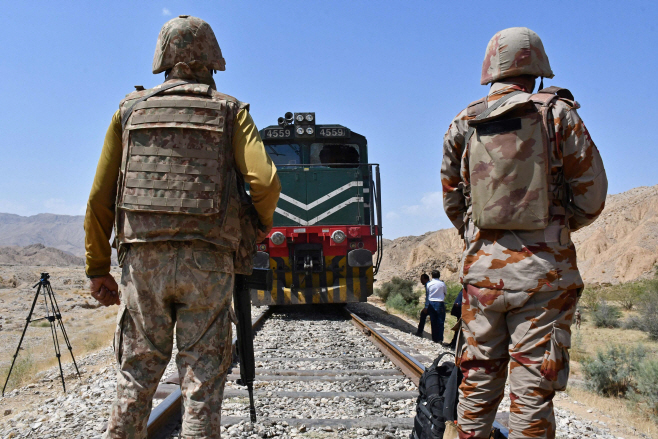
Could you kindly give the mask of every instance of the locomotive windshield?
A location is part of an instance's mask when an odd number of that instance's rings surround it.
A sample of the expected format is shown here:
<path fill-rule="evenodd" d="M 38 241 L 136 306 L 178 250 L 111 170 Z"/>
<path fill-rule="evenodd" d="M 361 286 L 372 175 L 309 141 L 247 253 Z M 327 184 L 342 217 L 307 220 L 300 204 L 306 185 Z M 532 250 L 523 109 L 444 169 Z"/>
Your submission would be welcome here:
<path fill-rule="evenodd" d="M 274 145 L 270 144 L 265 145 L 267 153 L 268 153 L 275 165 L 297 165 L 302 164 L 302 149 L 300 145 L 296 144 L 278 144 Z"/>
<path fill-rule="evenodd" d="M 331 168 L 351 168 L 358 167 L 360 161 L 359 146 L 352 144 L 334 144 L 312 143 L 310 151 L 310 164 L 315 165 L 326 164 Z"/>

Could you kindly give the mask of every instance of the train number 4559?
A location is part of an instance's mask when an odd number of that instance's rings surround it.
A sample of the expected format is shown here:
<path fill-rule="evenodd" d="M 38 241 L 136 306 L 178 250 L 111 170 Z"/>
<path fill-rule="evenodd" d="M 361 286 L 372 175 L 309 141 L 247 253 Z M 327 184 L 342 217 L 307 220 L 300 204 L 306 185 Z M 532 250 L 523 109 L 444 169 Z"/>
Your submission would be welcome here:
<path fill-rule="evenodd" d="M 321 128 L 318 133 L 322 137 L 346 137 L 348 134 L 346 129 L 342 128 Z"/>
<path fill-rule="evenodd" d="M 290 138 L 293 132 L 289 129 L 267 129 L 265 132 L 266 137 L 269 138 Z"/>

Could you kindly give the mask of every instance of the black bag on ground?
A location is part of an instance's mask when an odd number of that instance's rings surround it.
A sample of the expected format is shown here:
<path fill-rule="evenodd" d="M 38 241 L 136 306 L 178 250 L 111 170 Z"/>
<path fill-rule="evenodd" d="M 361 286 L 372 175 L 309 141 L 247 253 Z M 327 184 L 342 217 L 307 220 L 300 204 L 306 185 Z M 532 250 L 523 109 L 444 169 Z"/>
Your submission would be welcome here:
<path fill-rule="evenodd" d="M 452 421 L 456 420 L 457 396 L 458 388 L 462 377 L 461 370 L 452 362 L 445 362 L 439 365 L 442 358 L 446 355 L 455 355 L 450 352 L 444 352 L 437 358 L 430 367 L 426 369 L 419 381 L 419 395 L 417 401 L 417 411 L 414 421 L 414 427 L 409 439 L 442 439 L 444 434 L 446 421 Z"/>

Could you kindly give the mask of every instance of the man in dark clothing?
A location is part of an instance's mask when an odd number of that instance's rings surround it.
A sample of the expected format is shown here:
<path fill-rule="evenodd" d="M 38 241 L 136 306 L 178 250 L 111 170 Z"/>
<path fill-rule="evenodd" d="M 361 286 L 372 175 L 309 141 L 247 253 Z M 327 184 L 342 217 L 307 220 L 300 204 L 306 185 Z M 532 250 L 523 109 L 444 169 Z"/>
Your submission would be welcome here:
<path fill-rule="evenodd" d="M 425 307 L 421 311 L 419 323 L 417 331 L 415 335 L 422 338 L 424 332 L 424 328 L 428 314 L 428 303 L 429 303 L 427 295 L 427 288 L 426 286 L 430 279 L 426 273 L 423 273 L 420 278 L 421 283 L 425 289 Z"/>

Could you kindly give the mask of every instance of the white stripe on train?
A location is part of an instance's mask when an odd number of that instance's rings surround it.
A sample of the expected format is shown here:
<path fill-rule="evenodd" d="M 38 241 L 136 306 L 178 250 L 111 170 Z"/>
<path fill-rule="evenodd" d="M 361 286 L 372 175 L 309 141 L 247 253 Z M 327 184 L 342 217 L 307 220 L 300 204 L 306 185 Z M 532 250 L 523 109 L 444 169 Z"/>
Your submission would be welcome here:
<path fill-rule="evenodd" d="M 353 197 L 328 210 L 322 214 L 308 221 L 306 221 L 278 207 L 275 210 L 275 212 L 291 220 L 296 222 L 302 226 L 309 226 L 313 225 L 345 207 L 350 204 L 364 201 L 363 197 Z"/>

